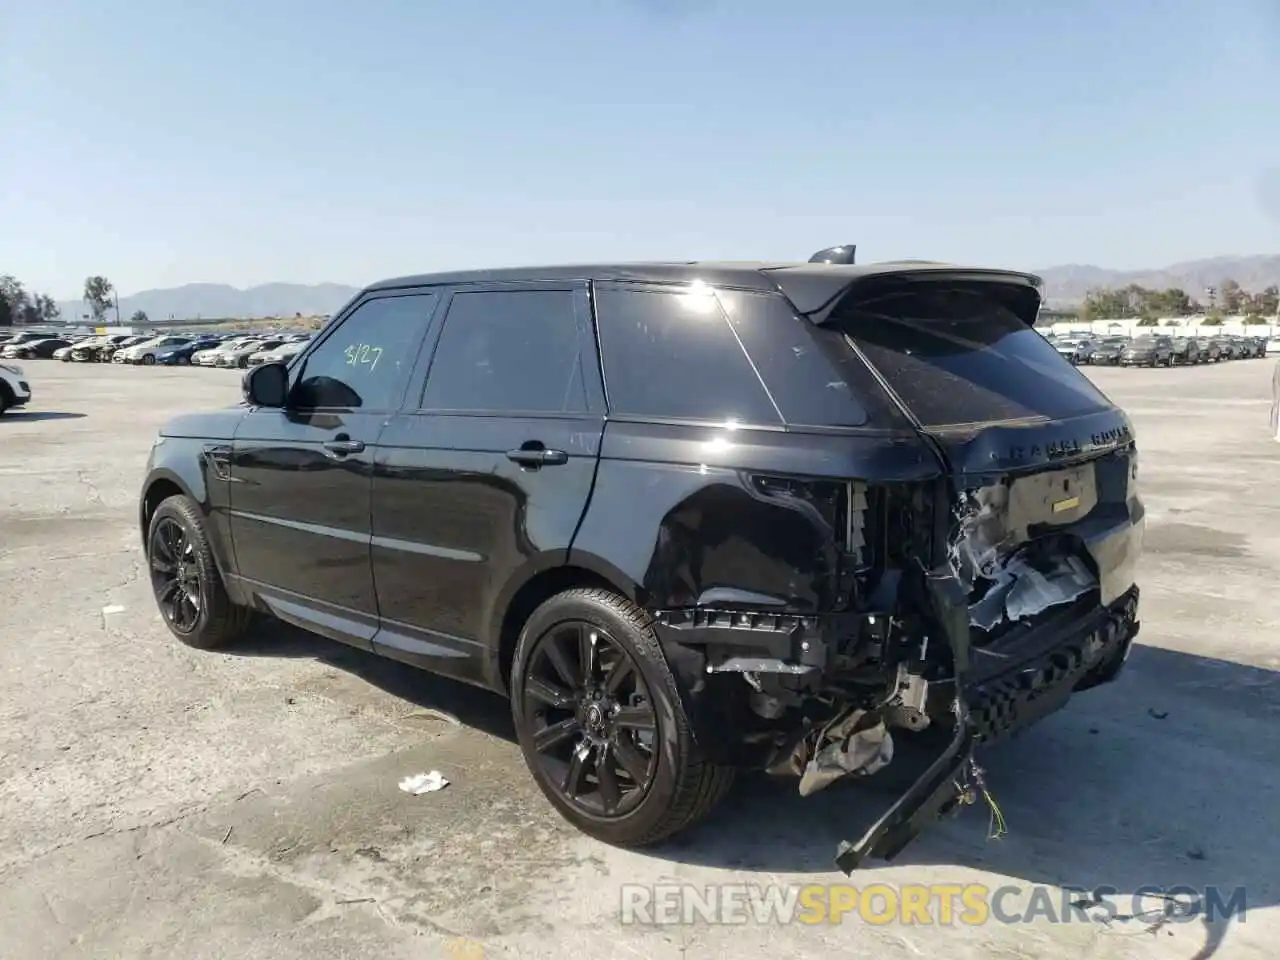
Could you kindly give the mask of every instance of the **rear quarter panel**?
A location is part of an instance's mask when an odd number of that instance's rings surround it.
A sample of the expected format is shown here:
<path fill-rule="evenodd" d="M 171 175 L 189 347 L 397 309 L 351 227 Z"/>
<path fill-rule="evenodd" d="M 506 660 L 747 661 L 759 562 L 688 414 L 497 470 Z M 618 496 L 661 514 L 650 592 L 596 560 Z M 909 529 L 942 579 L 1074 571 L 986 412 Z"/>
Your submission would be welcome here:
<path fill-rule="evenodd" d="M 736 601 L 760 608 L 799 613 L 821 612 L 833 602 L 828 592 L 833 531 L 800 505 L 762 495 L 751 481 L 752 473 L 837 479 L 914 480 L 936 476 L 936 466 L 916 439 L 854 433 L 806 434 L 780 430 L 612 421 L 605 427 L 594 494 L 571 551 L 571 561 L 600 573 L 627 589 L 635 602 L 654 610 Z"/>

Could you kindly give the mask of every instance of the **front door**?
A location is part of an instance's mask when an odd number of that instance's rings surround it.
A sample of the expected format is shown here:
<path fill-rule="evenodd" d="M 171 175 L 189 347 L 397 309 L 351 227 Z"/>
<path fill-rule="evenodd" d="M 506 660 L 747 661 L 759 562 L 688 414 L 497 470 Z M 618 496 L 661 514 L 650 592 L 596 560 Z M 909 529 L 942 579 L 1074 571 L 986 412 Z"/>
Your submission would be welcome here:
<path fill-rule="evenodd" d="M 375 459 L 372 513 L 372 559 L 382 625 L 373 645 L 378 652 L 472 682 L 493 683 L 498 622 L 515 589 L 535 573 L 563 562 L 589 498 L 603 429 L 603 400 L 585 286 L 565 283 L 487 286 L 453 291 L 432 356 L 425 356 L 406 400 L 406 410 L 387 423 Z"/>
<path fill-rule="evenodd" d="M 238 576 L 278 616 L 325 635 L 369 649 L 377 624 L 378 611 L 370 565 L 370 485 L 376 448 L 384 423 L 398 409 L 438 297 L 432 292 L 366 298 L 340 319 L 293 365 L 286 407 L 254 409 L 239 424 L 230 459 L 230 520 Z"/>

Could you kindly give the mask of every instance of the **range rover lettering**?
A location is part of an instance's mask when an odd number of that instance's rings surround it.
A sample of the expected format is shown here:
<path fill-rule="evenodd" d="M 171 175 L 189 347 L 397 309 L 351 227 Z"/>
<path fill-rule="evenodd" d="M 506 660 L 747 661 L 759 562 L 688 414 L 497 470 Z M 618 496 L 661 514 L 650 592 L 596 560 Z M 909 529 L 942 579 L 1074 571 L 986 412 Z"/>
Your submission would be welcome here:
<path fill-rule="evenodd" d="M 288 363 L 266 361 L 245 373 L 241 406 L 177 417 L 155 439 L 137 517 L 159 610 L 175 637 L 200 649 L 232 644 L 257 613 L 508 696 L 523 757 L 549 804 L 586 834 L 620 846 L 653 844 L 707 817 L 740 769 L 794 776 L 801 794 L 901 765 L 910 785 L 878 820 L 835 852 L 846 873 L 868 858 L 890 859 L 940 814 L 978 795 L 975 749 L 1020 730 L 1120 672 L 1139 627 L 1136 573 L 1145 522 L 1131 420 L 1033 328 L 1041 300 L 1039 278 L 1018 272 L 913 261 L 881 264 L 668 262 L 473 271 L 392 279 L 366 288 Z"/>

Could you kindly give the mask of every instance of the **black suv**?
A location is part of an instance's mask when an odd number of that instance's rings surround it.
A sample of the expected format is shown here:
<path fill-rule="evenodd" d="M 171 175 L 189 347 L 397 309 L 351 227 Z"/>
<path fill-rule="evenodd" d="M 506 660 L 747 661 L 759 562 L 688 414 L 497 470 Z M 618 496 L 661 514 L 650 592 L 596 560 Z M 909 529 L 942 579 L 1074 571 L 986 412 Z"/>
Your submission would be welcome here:
<path fill-rule="evenodd" d="M 241 406 L 174 418 L 153 445 L 138 514 L 157 601 L 170 630 L 186 644 L 211 649 L 234 641 L 257 610 L 337 640 L 510 696 L 521 751 L 549 803 L 587 834 L 625 846 L 653 843 L 702 818 L 726 791 L 737 769 L 793 774 L 805 795 L 844 775 L 867 776 L 889 763 L 911 772 L 909 789 L 836 860 L 848 872 L 867 857 L 890 858 L 940 813 L 983 794 L 974 748 L 1022 728 L 1120 671 L 1138 629 L 1136 571 L 1144 523 L 1131 421 L 1034 330 L 1040 281 L 1029 274 L 918 262 L 880 264 L 669 262 L 467 272 L 392 279 L 361 291 L 295 359 L 248 371 Z"/>

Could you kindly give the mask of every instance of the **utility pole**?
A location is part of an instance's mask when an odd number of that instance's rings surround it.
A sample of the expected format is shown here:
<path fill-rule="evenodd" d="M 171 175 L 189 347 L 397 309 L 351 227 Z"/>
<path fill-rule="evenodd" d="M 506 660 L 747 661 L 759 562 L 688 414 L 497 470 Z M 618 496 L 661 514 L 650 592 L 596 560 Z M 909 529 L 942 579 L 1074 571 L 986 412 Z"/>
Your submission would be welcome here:
<path fill-rule="evenodd" d="M 121 326 L 121 321 L 119 305 L 118 291 L 113 290 L 116 319 L 116 325 Z"/>

